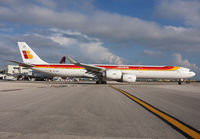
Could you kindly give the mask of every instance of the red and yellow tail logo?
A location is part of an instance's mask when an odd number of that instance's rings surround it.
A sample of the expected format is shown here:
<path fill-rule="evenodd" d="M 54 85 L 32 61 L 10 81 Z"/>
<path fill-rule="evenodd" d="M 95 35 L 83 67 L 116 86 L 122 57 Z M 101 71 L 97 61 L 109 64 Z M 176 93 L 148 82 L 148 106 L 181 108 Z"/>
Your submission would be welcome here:
<path fill-rule="evenodd" d="M 25 59 L 32 59 L 33 57 L 33 55 L 29 52 L 31 51 L 26 51 L 24 50 L 22 51 Z"/>

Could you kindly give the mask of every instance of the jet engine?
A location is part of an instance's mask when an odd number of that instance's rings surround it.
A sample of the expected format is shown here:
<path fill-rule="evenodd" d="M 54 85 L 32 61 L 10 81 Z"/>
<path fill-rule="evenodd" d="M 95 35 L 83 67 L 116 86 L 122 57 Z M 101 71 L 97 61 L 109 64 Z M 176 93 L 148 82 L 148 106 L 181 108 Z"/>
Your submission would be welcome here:
<path fill-rule="evenodd" d="M 131 74 L 124 74 L 122 77 L 122 82 L 136 82 L 136 76 Z"/>
<path fill-rule="evenodd" d="M 107 70 L 106 72 L 105 70 L 104 77 L 106 77 L 106 79 L 115 80 L 121 80 L 122 76 L 122 72 L 119 70 Z"/>
<path fill-rule="evenodd" d="M 110 80 L 114 80 L 124 82 L 136 82 L 136 76 L 131 74 L 121 74 L 123 73 L 119 70 L 106 70 L 103 75 L 106 79 Z"/>

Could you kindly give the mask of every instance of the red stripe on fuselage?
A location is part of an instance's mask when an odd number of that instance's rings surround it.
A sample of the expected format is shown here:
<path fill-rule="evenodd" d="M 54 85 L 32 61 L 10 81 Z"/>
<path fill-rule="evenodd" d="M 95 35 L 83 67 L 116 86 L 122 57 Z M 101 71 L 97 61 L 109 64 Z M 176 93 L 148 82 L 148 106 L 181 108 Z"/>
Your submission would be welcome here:
<path fill-rule="evenodd" d="M 124 70 L 122 69 L 127 70 L 169 70 L 175 67 L 173 66 L 159 66 L 155 67 L 151 66 L 119 66 L 103 65 L 95 65 L 95 66 L 104 68 L 109 69 L 115 69 Z M 34 65 L 35 68 L 60 68 L 64 69 L 62 68 L 71 69 L 82 69 L 84 68 L 79 66 L 73 65 L 58 65 L 54 64 L 56 65 Z"/>

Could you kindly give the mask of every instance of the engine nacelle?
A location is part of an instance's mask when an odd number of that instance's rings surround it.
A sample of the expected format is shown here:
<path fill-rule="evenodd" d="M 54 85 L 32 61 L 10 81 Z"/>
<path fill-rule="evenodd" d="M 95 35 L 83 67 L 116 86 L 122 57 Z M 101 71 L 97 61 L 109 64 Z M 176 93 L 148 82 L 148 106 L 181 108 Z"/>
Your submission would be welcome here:
<path fill-rule="evenodd" d="M 136 76 L 131 74 L 124 74 L 122 77 L 122 81 L 125 82 L 136 82 Z"/>
<path fill-rule="evenodd" d="M 106 71 L 105 72 L 104 78 L 105 77 L 107 78 L 105 79 L 114 80 L 121 80 L 122 76 L 122 72 L 119 70 L 108 70 Z"/>

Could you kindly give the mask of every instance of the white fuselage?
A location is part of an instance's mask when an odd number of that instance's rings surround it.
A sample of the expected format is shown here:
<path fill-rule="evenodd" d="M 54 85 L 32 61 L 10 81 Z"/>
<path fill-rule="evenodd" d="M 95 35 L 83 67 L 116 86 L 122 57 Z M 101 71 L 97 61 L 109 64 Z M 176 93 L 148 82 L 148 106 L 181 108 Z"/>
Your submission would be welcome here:
<path fill-rule="evenodd" d="M 178 67 L 180 68 L 176 70 L 135 70 L 117 69 L 107 69 L 110 70 L 117 70 L 122 72 L 122 74 L 126 74 L 135 75 L 137 79 L 181 79 L 190 78 L 194 76 L 195 74 L 194 72 L 190 71 L 190 69 L 182 67 Z M 71 68 L 47 67 L 49 66 L 43 67 L 36 67 L 38 66 L 32 68 L 32 69 L 49 75 L 52 76 L 68 77 L 96 77 L 94 76 L 96 75 L 87 73 L 87 72 L 88 71 L 83 68 Z M 125 65 L 121 66 L 118 67 L 129 67 Z M 69 64 L 67 65 L 72 65 L 70 64 Z M 132 65 L 130 66 L 135 66 L 133 65 Z"/>

